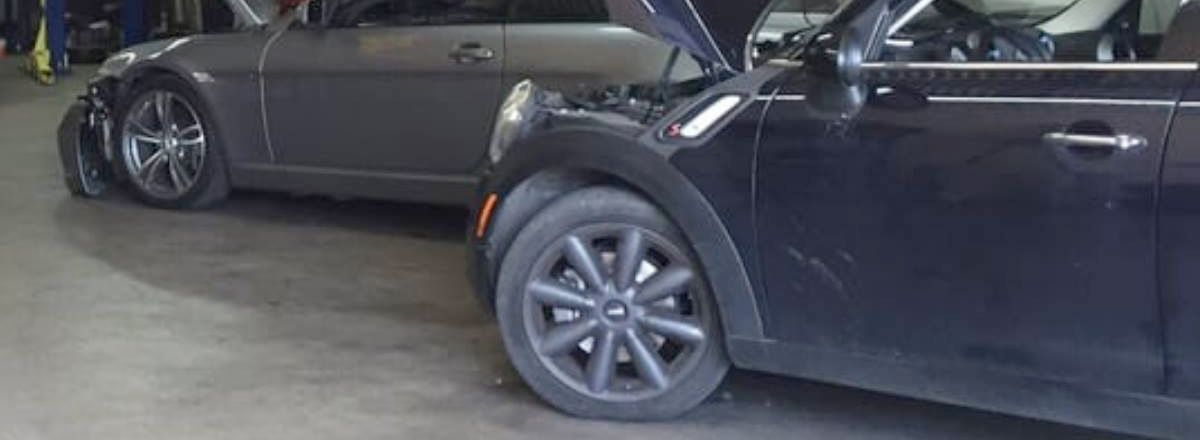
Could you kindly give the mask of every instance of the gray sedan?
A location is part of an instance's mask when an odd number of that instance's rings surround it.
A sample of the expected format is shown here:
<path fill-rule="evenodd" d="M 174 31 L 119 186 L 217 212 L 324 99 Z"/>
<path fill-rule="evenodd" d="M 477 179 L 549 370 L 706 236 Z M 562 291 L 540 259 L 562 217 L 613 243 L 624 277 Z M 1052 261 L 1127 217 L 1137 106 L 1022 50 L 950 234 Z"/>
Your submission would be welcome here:
<path fill-rule="evenodd" d="M 68 184 L 78 194 L 97 194 L 109 177 L 124 181 L 142 201 L 155 206 L 173 208 L 205 207 L 220 201 L 235 187 L 459 205 L 468 199 L 476 182 L 475 171 L 484 159 L 500 101 L 510 87 L 527 78 L 561 90 L 597 90 L 608 84 L 654 84 L 660 81 L 673 48 L 629 29 L 609 23 L 603 0 L 317 0 L 279 15 L 271 0 L 230 0 L 244 30 L 227 34 L 193 36 L 144 44 L 116 54 L 102 65 L 85 98 L 67 114 L 59 134 Z M 680 59 L 670 80 L 700 75 L 700 67 L 690 59 Z"/>

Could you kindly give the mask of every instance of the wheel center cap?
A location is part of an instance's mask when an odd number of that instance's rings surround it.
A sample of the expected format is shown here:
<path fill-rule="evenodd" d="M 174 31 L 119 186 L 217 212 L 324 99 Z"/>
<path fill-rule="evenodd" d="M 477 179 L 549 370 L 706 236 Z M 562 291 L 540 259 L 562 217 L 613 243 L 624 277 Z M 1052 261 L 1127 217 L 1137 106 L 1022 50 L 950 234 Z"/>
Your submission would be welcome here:
<path fill-rule="evenodd" d="M 607 319 L 614 321 L 623 321 L 628 318 L 629 314 L 627 306 L 619 301 L 614 300 L 606 303 L 601 311 Z"/>

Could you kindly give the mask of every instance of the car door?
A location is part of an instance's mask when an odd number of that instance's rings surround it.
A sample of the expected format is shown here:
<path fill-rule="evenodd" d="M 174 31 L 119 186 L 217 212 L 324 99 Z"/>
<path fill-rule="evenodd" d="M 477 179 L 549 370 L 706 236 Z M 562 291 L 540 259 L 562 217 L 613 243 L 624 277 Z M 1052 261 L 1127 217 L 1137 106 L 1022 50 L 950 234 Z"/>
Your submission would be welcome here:
<path fill-rule="evenodd" d="M 968 371 L 1025 376 L 1140 392 L 1160 392 L 1163 386 L 1163 322 L 1157 293 L 1155 203 L 1167 129 L 1181 92 L 1196 71 L 1195 59 L 1156 53 L 1161 42 L 1184 37 L 1165 31 L 1179 1 L 1144 1 L 1142 10 L 1095 1 L 1039 0 L 1026 3 L 984 0 L 972 4 L 918 1 L 915 11 L 898 10 L 886 27 L 888 39 L 877 57 L 864 64 L 862 80 L 851 86 L 825 81 L 826 88 L 813 88 L 822 74 L 813 70 L 796 73 L 773 100 L 764 123 L 758 163 L 758 207 L 759 241 L 772 337 L 791 343 L 909 365 L 939 365 Z M 1130 47 L 1137 52 L 1117 62 L 1101 62 L 1101 48 L 1118 10 L 1162 14 L 1154 24 L 1139 23 Z M 1055 39 L 1078 39 L 1090 32 L 1097 50 L 1055 54 Z M 1077 14 L 1073 28 L 1053 34 L 1037 25 L 1062 14 Z M 865 101 L 828 99 L 840 88 Z M 861 102 L 849 107 L 830 106 L 834 102 Z"/>
<path fill-rule="evenodd" d="M 495 109 L 501 94 L 501 73 L 504 53 L 502 0 L 477 0 L 454 2 L 429 0 L 354 0 L 338 4 L 328 28 L 306 27 L 289 30 L 272 42 L 263 61 L 265 120 L 277 165 L 335 170 L 432 174 L 468 174 L 481 158 L 487 144 Z"/>
<path fill-rule="evenodd" d="M 1181 100 L 1171 127 L 1166 157 L 1163 167 L 1159 215 L 1159 234 L 1161 295 L 1164 303 L 1167 389 L 1170 394 L 1191 398 L 1200 398 L 1200 296 L 1196 293 L 1200 282 L 1200 204 L 1200 81 L 1199 75 Z M 1174 46 L 1166 49 L 1177 52 L 1180 58 L 1200 59 L 1200 2 L 1191 2 L 1184 5 L 1173 31 L 1188 37 L 1172 39 Z"/>

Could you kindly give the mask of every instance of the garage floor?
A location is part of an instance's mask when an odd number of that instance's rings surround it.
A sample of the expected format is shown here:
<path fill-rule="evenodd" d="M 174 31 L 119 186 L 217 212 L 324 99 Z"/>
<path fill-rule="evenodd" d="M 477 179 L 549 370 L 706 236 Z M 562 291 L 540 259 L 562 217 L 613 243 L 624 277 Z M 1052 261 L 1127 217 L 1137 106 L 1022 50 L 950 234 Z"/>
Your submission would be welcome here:
<path fill-rule="evenodd" d="M 98 202 L 70 199 L 60 182 L 54 136 L 58 119 L 91 70 L 86 68 L 54 88 L 41 88 L 17 73 L 18 59 L 0 59 L 0 439 L 116 439 L 545 438 L 564 435 L 576 440 L 608 438 L 971 439 L 1091 439 L 1111 437 L 1102 433 L 783 378 L 739 372 L 706 404 L 688 416 L 670 423 L 622 424 L 578 420 L 561 415 L 542 404 L 522 385 L 506 361 L 493 323 L 475 303 L 463 278 L 463 211 L 414 205 L 340 201 L 238 192 L 230 203 L 209 212 L 176 213 L 142 208 L 118 193 Z"/>

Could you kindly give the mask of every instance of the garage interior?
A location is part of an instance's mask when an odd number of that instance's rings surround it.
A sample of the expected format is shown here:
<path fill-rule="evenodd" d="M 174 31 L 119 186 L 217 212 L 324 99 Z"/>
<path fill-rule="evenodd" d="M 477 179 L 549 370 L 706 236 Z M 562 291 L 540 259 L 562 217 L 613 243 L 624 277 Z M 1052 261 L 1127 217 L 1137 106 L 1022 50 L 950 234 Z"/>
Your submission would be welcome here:
<path fill-rule="evenodd" d="M 147 209 L 117 190 L 100 200 L 74 199 L 63 189 L 54 141 L 55 125 L 89 74 L 83 68 L 52 89 L 36 85 L 16 68 L 23 59 L 0 59 L 0 228 L 0 389 L 0 437 L 18 439 L 57 438 L 537 438 L 567 435 L 573 438 L 796 438 L 896 439 L 1122 438 L 1099 432 L 754 373 L 736 372 L 707 404 L 679 421 L 645 424 L 582 421 L 555 412 L 530 394 L 506 361 L 494 324 L 475 302 L 463 277 L 464 211 L 452 208 L 242 192 L 217 210 L 186 213 Z"/>
<path fill-rule="evenodd" d="M 704 405 L 679 420 L 651 423 L 620 423 L 577 419 L 559 413 L 533 396 L 508 363 L 494 321 L 476 302 L 464 277 L 465 210 L 436 206 L 240 191 L 218 208 L 195 213 L 144 208 L 123 191 L 111 191 L 98 200 L 72 198 L 63 187 L 55 140 L 56 126 L 97 66 L 77 65 L 53 87 L 38 86 L 19 70 L 25 57 L 0 58 L 0 396 L 0 439 L 460 438 L 600 438 L 979 439 L 1079 439 L 1128 438 L 1107 433 L 763 374 L 735 371 Z"/>

